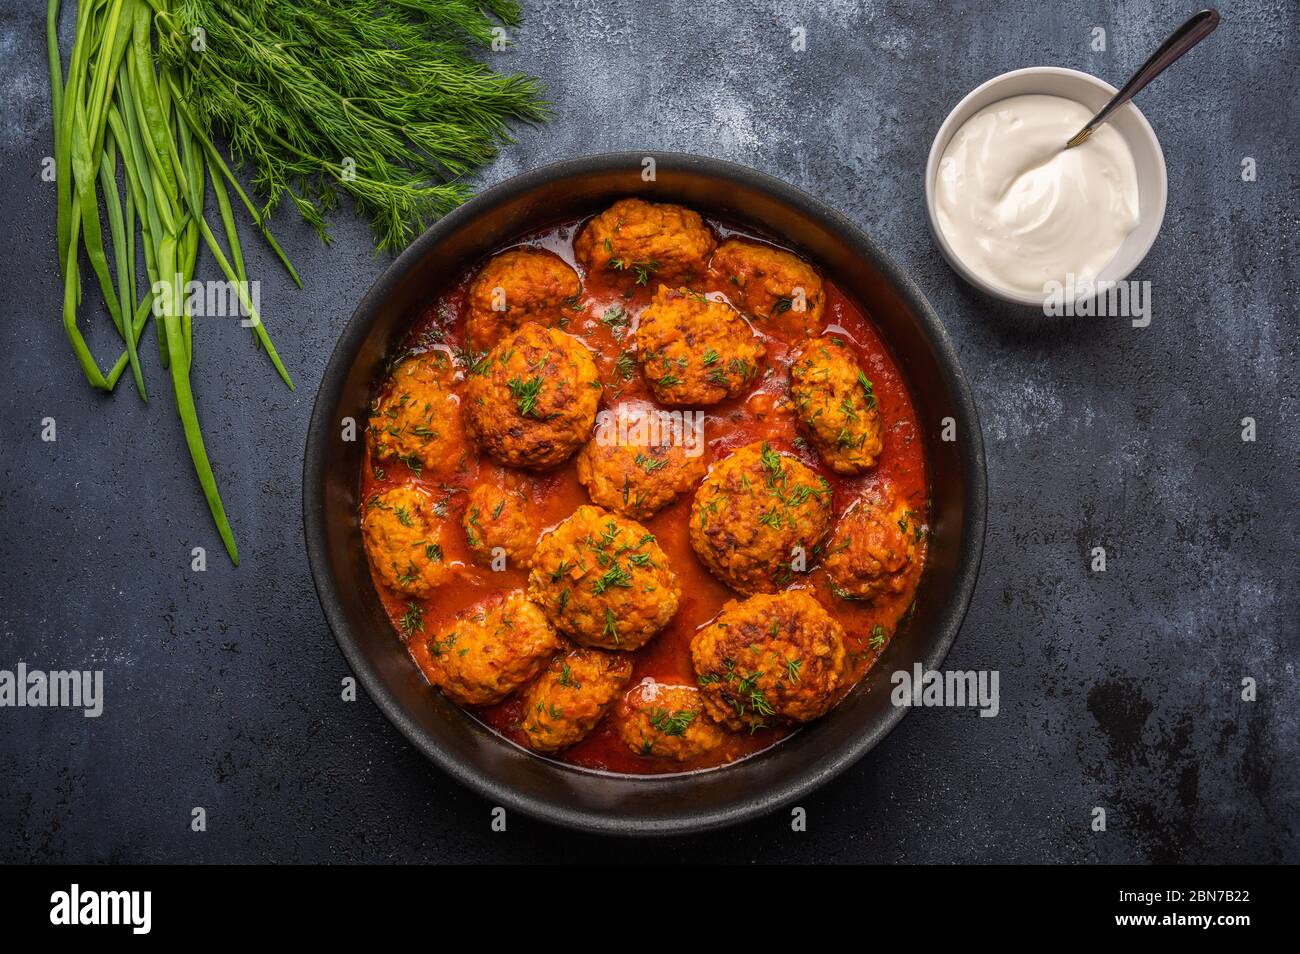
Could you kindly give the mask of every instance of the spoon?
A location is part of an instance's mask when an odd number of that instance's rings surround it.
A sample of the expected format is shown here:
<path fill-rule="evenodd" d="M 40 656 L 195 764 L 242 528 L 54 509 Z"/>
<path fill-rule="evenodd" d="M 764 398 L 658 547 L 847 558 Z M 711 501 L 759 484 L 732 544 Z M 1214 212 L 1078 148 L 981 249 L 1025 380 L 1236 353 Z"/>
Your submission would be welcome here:
<path fill-rule="evenodd" d="M 1128 82 L 1084 127 L 1067 142 L 1065 148 L 1070 149 L 1087 141 L 1097 127 L 1105 122 L 1113 111 L 1127 102 L 1168 67 L 1213 31 L 1220 22 L 1220 12 L 1211 8 L 1196 13 L 1164 41 Z"/>

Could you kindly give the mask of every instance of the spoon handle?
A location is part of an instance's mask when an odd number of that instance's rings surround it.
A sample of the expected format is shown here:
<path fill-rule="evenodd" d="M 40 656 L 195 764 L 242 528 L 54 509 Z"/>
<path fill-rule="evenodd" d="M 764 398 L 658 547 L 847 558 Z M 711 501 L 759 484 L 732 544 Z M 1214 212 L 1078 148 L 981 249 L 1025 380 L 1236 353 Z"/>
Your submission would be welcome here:
<path fill-rule="evenodd" d="M 1167 38 L 1125 85 L 1093 118 L 1086 126 L 1067 143 L 1067 149 L 1080 144 L 1090 136 L 1095 128 L 1105 122 L 1113 111 L 1127 102 L 1169 66 L 1212 32 L 1220 22 L 1220 12 L 1211 8 L 1196 13 Z"/>

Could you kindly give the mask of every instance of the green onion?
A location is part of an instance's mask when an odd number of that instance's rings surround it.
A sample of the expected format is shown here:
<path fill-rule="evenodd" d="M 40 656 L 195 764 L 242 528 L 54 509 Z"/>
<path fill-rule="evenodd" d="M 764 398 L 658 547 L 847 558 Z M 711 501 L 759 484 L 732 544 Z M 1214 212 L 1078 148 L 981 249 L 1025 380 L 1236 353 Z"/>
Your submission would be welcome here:
<path fill-rule="evenodd" d="M 255 323 L 255 335 L 282 379 L 293 386 L 247 296 L 242 251 L 235 255 L 238 266 L 231 266 L 206 223 L 203 205 L 209 169 L 215 180 L 229 176 L 228 170 L 214 171 L 208 139 L 173 108 L 181 98 L 177 81 L 164 66 L 160 76 L 153 44 L 155 16 L 165 14 L 170 0 L 103 0 L 78 4 L 75 37 L 65 76 L 56 41 L 60 0 L 51 0 L 46 11 L 55 135 L 59 250 L 64 279 L 63 324 L 85 378 L 94 387 L 111 392 L 128 366 L 142 399 L 148 399 L 137 348 L 151 311 L 158 325 L 160 358 L 169 369 L 177 410 L 195 471 L 220 536 L 235 564 L 239 555 L 205 447 L 191 384 L 192 320 L 184 290 L 195 274 L 201 241 L 205 241 Z M 106 377 L 91 353 L 76 322 L 82 297 L 81 260 L 83 253 L 94 274 L 105 305 L 125 348 Z M 238 247 L 224 189 L 216 193 L 228 242 Z M 149 288 L 137 301 L 137 247 L 142 251 Z M 155 301 L 155 288 L 170 286 L 167 301 Z"/>
<path fill-rule="evenodd" d="M 267 226 L 269 215 L 285 195 L 324 236 L 324 216 L 343 192 L 372 220 L 380 248 L 399 248 L 413 238 L 429 216 L 440 215 L 470 195 L 458 178 L 492 156 L 509 119 L 537 120 L 546 116 L 534 79 L 496 74 L 470 57 L 467 45 L 492 43 L 520 17 L 514 0 L 295 0 L 83 0 L 76 4 L 75 34 L 65 71 L 57 38 L 62 0 L 48 0 L 46 18 L 56 177 L 57 247 L 63 282 L 63 325 L 79 367 L 91 387 L 112 392 L 128 367 L 142 401 L 147 399 L 139 345 L 152 313 L 160 361 L 167 370 L 191 460 L 218 532 L 234 564 L 239 554 L 203 439 L 191 378 L 195 330 L 187 290 L 204 249 L 233 288 L 255 343 L 290 390 L 294 385 L 248 293 L 249 277 L 230 194 L 232 190 L 296 285 L 302 280 Z M 87 264 L 123 346 L 120 354 L 105 376 L 77 324 L 83 297 L 82 266 Z M 264 205 L 254 203 L 214 144 L 214 130 L 229 138 L 234 155 L 249 162 Z M 205 207 L 210 184 L 221 226 L 214 230 Z M 142 258 L 147 285 L 138 285 L 138 256 Z"/>

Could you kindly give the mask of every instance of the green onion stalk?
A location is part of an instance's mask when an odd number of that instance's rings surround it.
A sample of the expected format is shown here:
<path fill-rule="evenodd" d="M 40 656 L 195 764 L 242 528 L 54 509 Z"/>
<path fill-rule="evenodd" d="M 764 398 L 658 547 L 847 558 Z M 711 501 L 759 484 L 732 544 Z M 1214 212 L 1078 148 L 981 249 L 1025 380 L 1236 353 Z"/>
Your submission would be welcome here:
<path fill-rule="evenodd" d="M 205 246 L 236 291 L 259 344 L 286 385 L 294 385 L 247 293 L 247 276 L 228 191 L 235 190 L 296 283 L 299 277 L 203 129 L 184 108 L 184 77 L 158 59 L 154 45 L 156 19 L 167 14 L 169 0 L 89 0 L 78 5 L 75 36 L 65 73 L 56 36 L 61 0 L 50 0 L 47 11 L 48 51 L 54 120 L 58 243 L 64 285 L 63 324 L 79 366 L 91 387 L 111 392 L 129 367 L 140 399 L 148 401 L 138 346 L 153 314 L 160 359 L 169 372 L 177 411 L 193 465 L 219 534 L 234 564 L 239 554 L 205 446 L 192 387 L 193 327 L 186 291 L 195 274 L 201 244 Z M 83 293 L 81 263 L 84 255 L 124 347 L 107 374 L 100 368 L 77 324 Z M 205 220 L 207 183 L 212 182 L 226 244 L 224 248 Z M 137 286 L 138 255 L 143 257 L 147 288 Z"/>
<path fill-rule="evenodd" d="M 236 291 L 255 343 L 287 386 L 294 386 L 248 293 L 248 276 L 235 218 L 236 199 L 297 286 L 301 279 L 266 223 L 285 197 L 328 242 L 324 219 L 342 196 L 371 221 L 379 249 L 400 250 L 427 224 L 470 196 L 461 178 L 494 155 L 513 121 L 540 121 L 549 115 L 534 78 L 495 72 L 472 57 L 471 47 L 500 47 L 521 13 L 513 0 L 78 0 L 74 42 L 65 69 L 56 34 L 62 0 L 48 0 L 47 31 L 56 170 L 58 251 L 64 285 L 63 324 L 77 362 L 91 387 L 112 392 L 128 368 L 140 398 L 147 401 L 140 345 L 152 314 L 160 361 L 167 370 L 191 458 L 219 534 L 235 564 L 238 552 L 203 440 L 191 380 L 195 332 L 186 294 L 203 248 Z M 123 345 L 119 357 L 104 373 L 78 327 L 85 264 Z M 247 170 L 260 204 L 247 195 L 213 141 L 220 135 Z M 220 222 L 214 231 L 204 209 L 210 193 Z M 136 284 L 140 259 L 148 282 Z"/>

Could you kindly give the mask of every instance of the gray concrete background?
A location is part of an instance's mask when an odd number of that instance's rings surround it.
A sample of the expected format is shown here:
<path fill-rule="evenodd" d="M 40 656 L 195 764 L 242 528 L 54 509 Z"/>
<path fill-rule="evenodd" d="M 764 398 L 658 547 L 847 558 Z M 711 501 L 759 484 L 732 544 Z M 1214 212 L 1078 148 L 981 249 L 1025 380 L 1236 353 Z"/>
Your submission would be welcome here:
<path fill-rule="evenodd" d="M 1297 510 L 1297 9 L 1291 0 L 1227 2 L 1220 31 L 1138 99 L 1162 140 L 1169 168 L 1170 204 L 1162 235 L 1135 277 L 1153 282 L 1154 322 L 1141 330 L 1120 319 L 1028 319 L 965 288 L 942 262 L 923 221 L 922 171 L 931 138 L 948 109 L 974 85 L 1003 70 L 1042 63 L 1080 68 L 1119 84 L 1194 6 L 1175 3 L 679 3 L 531 0 L 518 47 L 497 62 L 541 76 L 558 108 L 554 123 L 525 131 L 480 178 L 487 185 L 552 160 L 617 149 L 689 151 L 744 163 L 789 181 L 841 209 L 912 273 L 948 327 L 980 404 L 989 456 L 990 526 L 978 592 L 947 666 L 1001 670 L 1002 714 L 982 720 L 971 710 L 914 712 L 866 759 L 807 801 L 809 832 L 793 835 L 784 814 L 704 837 L 629 847 L 512 816 L 507 834 L 489 832 L 489 806 L 424 762 L 368 701 L 339 702 L 346 667 L 319 613 L 303 551 L 299 518 L 301 447 L 314 392 L 337 331 L 386 262 L 371 253 L 366 225 L 340 217 L 327 250 L 287 211 L 275 227 L 307 283 L 298 293 L 250 237 L 250 272 L 263 278 L 264 315 L 299 388 L 290 394 L 232 324 L 197 329 L 195 383 L 208 442 L 245 559 L 238 571 L 225 563 L 189 465 L 165 378 L 149 351 L 147 408 L 128 385 L 106 400 L 84 386 L 61 330 L 51 187 L 38 174 L 51 147 L 42 4 L 0 2 L 3 315 L 0 326 L 0 666 L 106 669 L 107 711 L 99 720 L 60 710 L 0 709 L 0 859 L 11 861 L 464 861 L 598 858 L 735 861 L 1300 861 Z M 1089 572 L 1088 550 L 1106 546 L 1108 572 Z M 209 548 L 208 572 L 188 571 L 194 545 Z M 189 832 L 191 807 L 207 808 L 208 832 Z M 1108 809 L 1108 831 L 1089 830 L 1094 805 Z M 117 354 L 100 316 L 91 342 Z M 789 49 L 793 26 L 807 29 L 808 52 Z M 45 416 L 57 418 L 58 442 L 38 439 Z M 1258 441 L 1240 440 L 1242 417 L 1258 421 Z M 1258 681 L 1258 701 L 1240 700 L 1242 677 Z M 1089 49 L 1093 26 L 1107 30 L 1106 52 Z M 1241 181 L 1244 156 L 1256 159 L 1258 181 Z"/>

